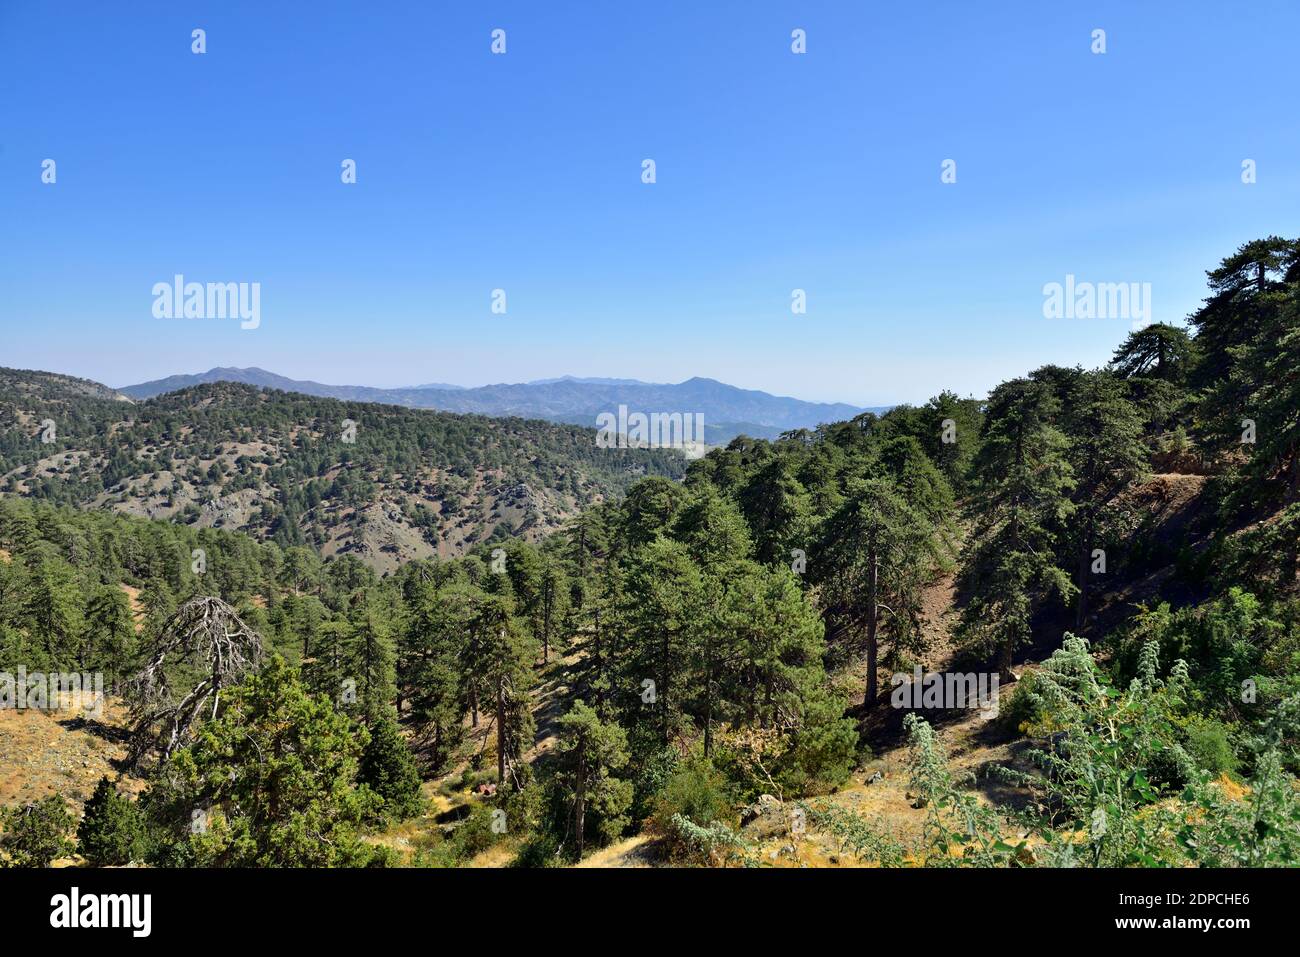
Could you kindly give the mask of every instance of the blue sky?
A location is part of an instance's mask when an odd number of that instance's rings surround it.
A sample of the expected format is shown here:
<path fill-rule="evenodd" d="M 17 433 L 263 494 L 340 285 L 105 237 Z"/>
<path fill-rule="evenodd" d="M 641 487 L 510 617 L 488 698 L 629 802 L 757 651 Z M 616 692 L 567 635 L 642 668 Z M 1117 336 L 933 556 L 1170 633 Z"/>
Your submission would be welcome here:
<path fill-rule="evenodd" d="M 63 371 L 118 385 L 221 365 L 258 365 L 295 378 L 389 386 L 440 380 L 469 385 L 571 374 L 677 381 L 697 375 L 804 398 L 872 404 L 922 400 L 944 388 L 973 394 L 1045 362 L 1102 364 L 1130 327 L 1124 320 L 1045 320 L 1042 285 L 1065 280 L 1150 283 L 1154 320 L 1181 321 L 1204 295 L 1204 272 L 1245 240 L 1268 234 L 1295 235 L 1300 196 L 1300 136 L 1293 77 L 1300 7 L 1292 3 L 793 3 L 312 3 L 0 3 L 0 365 Z M 151 286 L 179 273 L 189 280 L 261 282 L 261 326 L 154 318 Z M 489 312 L 493 288 L 507 291 L 507 315 Z M 790 313 L 794 288 L 807 290 L 807 315 Z M 790 52 L 792 29 L 807 30 L 807 54 Z M 506 30 L 507 54 L 490 53 L 492 29 Z M 343 159 L 357 161 L 357 184 L 339 182 Z M 942 160 L 957 160 L 957 183 L 940 183 Z M 192 29 L 207 30 L 207 53 L 191 53 Z M 1259 182 L 1243 185 L 1240 163 L 1255 159 Z M 656 160 L 657 183 L 641 183 L 642 159 Z M 57 183 L 41 183 L 43 159 L 57 161 Z M 1106 30 L 1106 54 L 1089 51 L 1095 28 Z"/>

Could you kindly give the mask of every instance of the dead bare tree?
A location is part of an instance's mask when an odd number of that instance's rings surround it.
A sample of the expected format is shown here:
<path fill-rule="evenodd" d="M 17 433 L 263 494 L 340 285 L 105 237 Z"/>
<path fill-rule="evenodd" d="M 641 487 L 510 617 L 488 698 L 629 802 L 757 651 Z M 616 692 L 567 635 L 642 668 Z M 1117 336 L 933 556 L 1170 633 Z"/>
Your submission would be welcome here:
<path fill-rule="evenodd" d="M 215 596 L 200 596 L 183 603 L 165 624 L 151 659 L 128 685 L 133 725 L 130 763 L 136 767 L 150 751 L 159 751 L 164 761 L 191 739 L 195 726 L 205 717 L 210 721 L 217 713 L 224 688 L 236 684 L 260 665 L 263 655 L 262 637 L 242 621 L 233 607 Z M 180 667 L 199 671 L 200 678 L 189 691 L 179 698 L 169 673 Z"/>

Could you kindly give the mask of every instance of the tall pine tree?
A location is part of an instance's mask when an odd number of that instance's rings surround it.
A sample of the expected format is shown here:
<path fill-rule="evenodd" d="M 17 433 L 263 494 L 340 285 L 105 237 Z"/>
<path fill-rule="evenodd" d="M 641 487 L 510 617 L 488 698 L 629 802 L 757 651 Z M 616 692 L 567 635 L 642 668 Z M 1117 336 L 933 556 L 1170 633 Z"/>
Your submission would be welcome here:
<path fill-rule="evenodd" d="M 997 650 L 1001 679 L 1010 681 L 1014 650 L 1031 640 L 1031 621 L 1037 602 L 1049 592 L 1067 597 L 1074 591 L 1068 574 L 1055 564 L 1056 529 L 1062 528 L 1075 509 L 1069 495 L 1075 484 L 1066 455 L 1068 440 L 1053 423 L 1059 409 L 1052 384 L 1017 378 L 999 386 L 989 399 L 981 444 L 973 468 L 973 490 L 969 501 L 970 535 L 959 579 L 968 598 L 959 628 L 964 639 L 978 646 Z"/>

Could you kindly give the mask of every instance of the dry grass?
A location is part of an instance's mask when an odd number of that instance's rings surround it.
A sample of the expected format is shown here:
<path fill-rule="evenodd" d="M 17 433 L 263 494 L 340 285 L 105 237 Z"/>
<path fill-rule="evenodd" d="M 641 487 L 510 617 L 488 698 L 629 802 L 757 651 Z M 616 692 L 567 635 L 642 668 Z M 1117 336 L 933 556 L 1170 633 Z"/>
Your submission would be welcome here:
<path fill-rule="evenodd" d="M 24 804 L 55 794 L 61 795 L 75 806 L 74 813 L 78 814 L 102 775 L 116 781 L 119 776 L 119 763 L 127 756 L 123 733 L 127 724 L 127 711 L 121 700 L 109 699 L 99 720 L 85 719 L 73 711 L 0 710 L 0 805 Z M 144 781 L 124 776 L 117 784 L 126 793 L 135 794 L 143 789 Z"/>

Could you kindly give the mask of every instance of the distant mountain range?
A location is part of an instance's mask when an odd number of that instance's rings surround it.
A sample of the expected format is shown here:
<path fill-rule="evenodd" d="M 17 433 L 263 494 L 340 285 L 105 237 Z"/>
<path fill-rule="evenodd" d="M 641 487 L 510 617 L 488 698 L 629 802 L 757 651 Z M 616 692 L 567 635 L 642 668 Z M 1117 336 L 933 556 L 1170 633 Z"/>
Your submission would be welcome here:
<path fill-rule="evenodd" d="M 738 435 L 772 439 L 786 431 L 849 419 L 865 411 L 884 412 L 889 406 L 866 409 L 842 403 L 818 403 L 737 388 L 711 379 L 696 377 L 677 384 L 649 383 L 631 379 L 562 377 L 515 384 L 498 384 L 469 388 L 437 383 L 397 389 L 325 384 L 308 380 L 295 380 L 257 368 L 217 368 L 195 375 L 178 375 L 121 388 L 117 391 L 138 400 L 202 384 L 226 381 L 340 400 L 370 402 L 495 417 L 514 416 L 595 427 L 600 413 L 616 413 L 621 404 L 632 412 L 703 413 L 706 441 L 711 445 L 723 445 Z"/>

